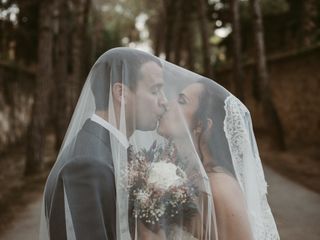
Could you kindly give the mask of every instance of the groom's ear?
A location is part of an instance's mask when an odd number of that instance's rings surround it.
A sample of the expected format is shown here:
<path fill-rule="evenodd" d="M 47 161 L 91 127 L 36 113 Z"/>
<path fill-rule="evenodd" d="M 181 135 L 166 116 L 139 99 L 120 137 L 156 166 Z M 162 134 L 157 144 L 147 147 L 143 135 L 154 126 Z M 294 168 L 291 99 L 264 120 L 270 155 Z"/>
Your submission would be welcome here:
<path fill-rule="evenodd" d="M 211 130 L 213 126 L 213 120 L 211 118 L 207 118 L 207 130 Z"/>
<path fill-rule="evenodd" d="M 124 90 L 123 87 L 124 87 L 122 83 L 118 82 L 116 82 L 116 83 L 112 85 L 112 92 L 114 100 L 115 101 L 120 104 L 121 104 L 123 91 Z"/>
<path fill-rule="evenodd" d="M 130 95 L 130 89 L 125 85 L 122 83 L 118 82 L 114 84 L 113 84 L 112 88 L 114 100 L 119 104 L 121 104 L 122 99 L 122 95 L 123 95 L 124 103 L 125 105 L 127 101 L 131 101 L 126 99 L 128 98 L 128 95 Z"/>

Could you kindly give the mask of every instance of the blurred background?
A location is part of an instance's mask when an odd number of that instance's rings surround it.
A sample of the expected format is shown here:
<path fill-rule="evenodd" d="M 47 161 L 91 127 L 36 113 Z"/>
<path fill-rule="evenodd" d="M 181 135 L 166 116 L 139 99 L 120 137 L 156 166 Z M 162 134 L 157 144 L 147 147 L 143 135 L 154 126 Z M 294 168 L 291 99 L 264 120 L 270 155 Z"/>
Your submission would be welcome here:
<path fill-rule="evenodd" d="M 143 50 L 215 80 L 233 93 L 247 105 L 251 113 L 261 156 L 269 186 L 269 199 L 282 239 L 320 239 L 320 140 L 320 1 L 312 0 L 120 0 L 0 0 L 0 239 L 37 239 L 42 192 L 46 178 L 59 149 L 82 86 L 92 65 L 99 56 L 110 48 L 124 46 Z"/>

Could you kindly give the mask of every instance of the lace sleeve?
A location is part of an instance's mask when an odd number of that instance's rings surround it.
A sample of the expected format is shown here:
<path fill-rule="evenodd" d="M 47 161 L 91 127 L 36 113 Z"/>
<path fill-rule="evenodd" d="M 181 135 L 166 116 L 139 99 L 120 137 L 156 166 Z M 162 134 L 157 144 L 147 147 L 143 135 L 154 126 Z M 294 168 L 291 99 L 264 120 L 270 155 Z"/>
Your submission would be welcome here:
<path fill-rule="evenodd" d="M 225 110 L 226 114 L 224 122 L 224 129 L 229 146 L 236 177 L 245 195 L 248 209 L 250 222 L 255 239 L 260 240 L 269 240 L 280 239 L 278 233 L 276 225 L 267 201 L 267 187 L 259 154 L 253 131 L 250 113 L 246 107 L 234 96 L 229 96 L 225 101 Z"/>

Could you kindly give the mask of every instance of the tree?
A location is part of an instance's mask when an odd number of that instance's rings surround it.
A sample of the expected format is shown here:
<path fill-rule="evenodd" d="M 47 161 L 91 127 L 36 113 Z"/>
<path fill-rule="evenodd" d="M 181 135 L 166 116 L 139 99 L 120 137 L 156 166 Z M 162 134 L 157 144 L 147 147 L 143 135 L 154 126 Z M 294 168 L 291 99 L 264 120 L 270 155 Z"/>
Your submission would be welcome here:
<path fill-rule="evenodd" d="M 163 8 L 159 8 L 158 13 L 154 20 L 154 22 L 149 25 L 151 25 L 150 30 L 154 30 L 150 32 L 154 34 L 153 41 L 154 54 L 157 56 L 159 56 L 163 47 L 163 43 L 164 37 L 162 26 L 163 24 L 162 20 L 164 17 L 164 12 Z M 150 20 L 149 23 L 151 22 Z"/>
<path fill-rule="evenodd" d="M 85 80 L 85 74 L 84 70 L 86 61 L 84 60 L 89 58 L 89 52 L 85 52 L 88 47 L 85 47 L 87 36 L 87 29 L 91 0 L 73 0 L 74 20 L 74 26 L 72 38 L 72 69 L 71 84 L 70 89 L 73 89 L 72 93 L 70 105 L 71 109 L 74 109 L 77 100 L 82 86 Z M 89 64 L 89 62 L 86 63 Z"/>
<path fill-rule="evenodd" d="M 195 30 L 194 28 L 197 23 L 195 20 L 197 14 L 193 10 L 195 7 L 195 2 L 185 2 L 181 1 L 181 8 L 178 8 L 180 12 L 176 31 L 175 40 L 174 56 L 173 60 L 175 64 L 185 67 L 191 71 L 195 71 L 195 62 L 196 56 L 195 52 L 199 52 L 195 50 L 196 44 Z"/>
<path fill-rule="evenodd" d="M 316 29 L 316 25 L 315 20 L 317 16 L 317 5 L 315 0 L 304 0 L 303 2 L 302 17 L 301 26 L 302 30 L 303 46 L 307 47 L 311 45 L 313 43 L 314 33 Z"/>
<path fill-rule="evenodd" d="M 212 77 L 212 69 L 210 57 L 210 53 L 209 36 L 208 30 L 207 9 L 207 4 L 208 3 L 203 0 L 198 0 L 197 2 L 197 6 L 199 21 L 198 20 L 201 35 L 202 49 L 203 64 L 204 72 L 204 76 L 205 74 L 208 78 Z"/>
<path fill-rule="evenodd" d="M 186 46 L 188 50 L 187 61 L 186 63 L 187 67 L 190 71 L 194 71 L 195 69 L 195 62 L 194 45 L 194 37 L 192 29 L 192 25 L 190 24 L 188 24 L 186 31 Z"/>
<path fill-rule="evenodd" d="M 243 73 L 242 66 L 241 61 L 242 63 L 241 42 L 241 30 L 240 23 L 239 4 L 239 0 L 231 0 L 231 4 L 232 25 L 232 30 L 233 52 L 233 77 L 235 85 L 236 91 L 235 91 L 238 98 L 243 102 L 245 101 L 244 97 L 243 86 Z"/>
<path fill-rule="evenodd" d="M 84 83 L 87 66 L 90 62 L 90 47 L 85 45 L 87 38 L 87 29 L 89 14 L 89 9 L 91 0 L 84 0 L 76 2 L 61 0 L 56 0 L 56 8 L 58 15 L 56 20 L 57 30 L 56 34 L 55 59 L 55 65 L 54 70 L 56 78 L 55 79 L 54 89 L 52 94 L 54 103 L 53 123 L 56 137 L 56 150 L 58 151 L 60 148 L 69 122 L 83 83 Z"/>
<path fill-rule="evenodd" d="M 165 54 L 166 60 L 171 61 L 173 60 L 172 51 L 173 53 L 174 39 L 174 32 L 176 25 L 177 14 L 179 11 L 178 5 L 180 1 L 170 0 L 164 0 L 165 16 L 166 21 L 165 24 L 166 28 L 165 37 Z"/>
<path fill-rule="evenodd" d="M 28 128 L 28 137 L 26 153 L 26 161 L 25 174 L 30 175 L 39 171 L 43 160 L 43 153 L 45 142 L 45 130 L 47 118 L 48 88 L 50 82 L 52 70 L 52 16 L 51 17 L 52 9 L 52 4 L 50 0 L 44 0 L 40 2 L 39 24 L 39 38 L 37 54 L 38 56 L 38 62 L 36 78 L 36 85 L 34 101 L 32 112 L 32 117 L 31 122 Z"/>
<path fill-rule="evenodd" d="M 188 2 L 184 2 L 184 1 L 179 0 L 177 1 L 178 7 L 177 5 L 176 20 L 176 24 L 175 35 L 174 39 L 175 39 L 173 54 L 173 62 L 178 65 L 179 65 L 181 58 L 181 54 L 183 47 L 184 41 L 184 36 L 187 23 L 186 20 L 187 15 L 188 11 L 187 6 L 189 5 Z"/>
<path fill-rule="evenodd" d="M 261 101 L 263 108 L 266 121 L 268 125 L 268 129 L 270 129 L 270 133 L 277 147 L 282 150 L 285 148 L 285 144 L 283 130 L 281 123 L 274 104 L 272 100 L 270 85 L 268 79 L 268 74 L 267 70 L 264 43 L 264 36 L 262 18 L 260 4 L 260 0 L 250 0 L 250 2 L 253 18 L 254 41 L 255 49 L 256 71 L 257 72 L 258 90 Z"/>
<path fill-rule="evenodd" d="M 66 130 L 69 118 L 69 114 L 67 106 L 69 105 L 68 89 L 69 85 L 68 68 L 68 61 L 69 37 L 71 32 L 70 29 L 69 19 L 70 17 L 70 11 L 68 1 L 62 0 L 58 0 L 56 6 L 56 11 L 58 14 L 55 24 L 56 23 L 57 28 L 56 37 L 57 39 L 55 49 L 55 63 L 54 68 L 55 76 L 55 82 L 54 82 L 52 95 L 55 102 L 54 105 L 55 107 L 53 115 L 53 121 L 55 133 L 56 141 L 55 147 L 57 151 L 59 150 L 63 140 L 64 134 Z"/>

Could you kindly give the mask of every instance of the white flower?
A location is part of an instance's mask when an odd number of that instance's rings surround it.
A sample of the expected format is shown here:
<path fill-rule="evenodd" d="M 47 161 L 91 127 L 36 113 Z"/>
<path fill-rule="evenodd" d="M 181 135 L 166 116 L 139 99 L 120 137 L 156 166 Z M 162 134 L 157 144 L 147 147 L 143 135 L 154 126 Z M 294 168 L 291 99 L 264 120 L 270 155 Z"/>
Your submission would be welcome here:
<path fill-rule="evenodd" d="M 183 180 L 183 178 L 177 175 L 177 170 L 182 170 L 175 165 L 176 164 L 161 161 L 159 162 L 153 163 L 150 170 L 148 179 L 148 183 L 153 184 L 154 184 L 156 188 L 159 188 L 165 190 L 174 185 Z"/>
<path fill-rule="evenodd" d="M 144 190 L 138 190 L 140 191 L 136 193 L 136 199 L 142 203 L 143 204 L 145 204 L 149 199 L 150 195 L 151 194 Z"/>

